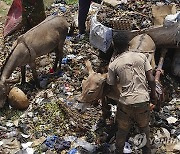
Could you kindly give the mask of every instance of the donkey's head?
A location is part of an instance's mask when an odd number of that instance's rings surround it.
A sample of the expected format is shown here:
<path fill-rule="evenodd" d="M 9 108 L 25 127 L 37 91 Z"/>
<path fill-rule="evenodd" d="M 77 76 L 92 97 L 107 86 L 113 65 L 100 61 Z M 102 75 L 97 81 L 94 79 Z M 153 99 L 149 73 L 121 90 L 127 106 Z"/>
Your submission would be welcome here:
<path fill-rule="evenodd" d="M 86 80 L 83 80 L 82 83 L 82 93 L 78 100 L 80 104 L 81 102 L 82 104 L 80 105 L 82 105 L 81 109 L 83 112 L 85 108 L 89 105 L 91 105 L 98 101 L 102 96 L 103 92 L 103 90 L 107 75 L 105 74 L 97 73 L 93 71 L 91 64 L 89 60 L 88 60 L 84 63 L 86 63 L 86 66 L 89 73 L 89 75 Z"/>
<path fill-rule="evenodd" d="M 10 90 L 10 84 L 16 83 L 20 81 L 20 77 L 16 79 L 5 79 L 1 77 L 0 84 L 0 108 L 4 108 L 3 107 L 8 97 Z"/>

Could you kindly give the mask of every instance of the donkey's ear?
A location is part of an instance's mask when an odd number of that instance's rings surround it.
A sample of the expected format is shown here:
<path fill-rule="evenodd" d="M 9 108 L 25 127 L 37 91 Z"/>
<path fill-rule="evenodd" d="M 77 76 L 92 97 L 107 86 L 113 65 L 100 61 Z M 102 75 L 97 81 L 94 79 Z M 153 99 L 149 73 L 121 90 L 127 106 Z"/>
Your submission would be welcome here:
<path fill-rule="evenodd" d="M 103 73 L 105 74 L 102 74 L 102 76 L 105 80 L 107 77 L 107 73 Z"/>
<path fill-rule="evenodd" d="M 101 78 L 104 82 L 107 78 L 107 73 L 105 73 L 101 75 Z"/>
<path fill-rule="evenodd" d="M 91 62 L 88 60 L 86 60 L 85 63 L 86 66 L 89 73 L 89 74 L 94 73 L 93 69 L 92 68 Z"/>

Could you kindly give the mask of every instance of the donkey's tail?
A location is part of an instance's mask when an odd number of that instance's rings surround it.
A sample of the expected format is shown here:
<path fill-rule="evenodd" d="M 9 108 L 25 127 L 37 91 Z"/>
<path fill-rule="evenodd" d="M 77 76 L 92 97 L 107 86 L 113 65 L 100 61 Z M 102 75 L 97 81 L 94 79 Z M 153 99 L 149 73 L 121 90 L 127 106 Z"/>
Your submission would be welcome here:
<path fill-rule="evenodd" d="M 67 36 L 73 36 L 75 28 L 75 22 L 72 22 L 68 28 L 68 32 Z"/>

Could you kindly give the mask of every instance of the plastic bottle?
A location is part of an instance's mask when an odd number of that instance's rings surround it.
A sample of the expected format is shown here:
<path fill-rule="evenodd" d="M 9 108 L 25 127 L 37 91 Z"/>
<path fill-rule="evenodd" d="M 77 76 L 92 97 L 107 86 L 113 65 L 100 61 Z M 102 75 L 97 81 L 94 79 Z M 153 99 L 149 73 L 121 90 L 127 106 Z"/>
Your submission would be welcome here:
<path fill-rule="evenodd" d="M 13 131 L 5 134 L 5 138 L 10 138 L 16 136 L 18 134 L 17 131 Z"/>
<path fill-rule="evenodd" d="M 66 57 L 64 58 L 63 58 L 61 63 L 63 64 L 67 64 L 68 62 L 68 58 Z"/>
<path fill-rule="evenodd" d="M 68 153 L 69 154 L 77 154 L 78 152 L 78 150 L 74 148 L 75 149 L 71 149 Z"/>
<path fill-rule="evenodd" d="M 80 146 L 89 151 L 90 152 L 96 151 L 94 150 L 96 149 L 95 145 L 90 144 L 92 143 L 89 143 L 86 141 L 82 139 L 78 138 L 76 141 L 76 145 L 79 146 Z"/>

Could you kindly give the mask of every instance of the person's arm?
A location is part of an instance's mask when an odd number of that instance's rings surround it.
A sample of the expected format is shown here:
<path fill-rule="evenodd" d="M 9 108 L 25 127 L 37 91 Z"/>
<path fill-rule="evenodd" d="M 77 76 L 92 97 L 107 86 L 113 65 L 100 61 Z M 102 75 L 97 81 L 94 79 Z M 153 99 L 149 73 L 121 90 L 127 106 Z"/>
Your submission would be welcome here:
<path fill-rule="evenodd" d="M 150 94 L 150 98 L 151 102 L 155 105 L 157 104 L 156 89 L 155 79 L 152 72 L 152 68 L 150 64 L 150 63 L 146 57 L 145 58 L 145 64 L 146 78 L 147 78 L 148 84 L 151 90 Z"/>
<path fill-rule="evenodd" d="M 151 102 L 155 105 L 157 104 L 156 90 L 156 86 L 154 77 L 152 71 L 153 70 L 150 70 L 146 72 L 146 76 L 148 81 L 148 84 L 151 90 L 150 95 Z"/>

